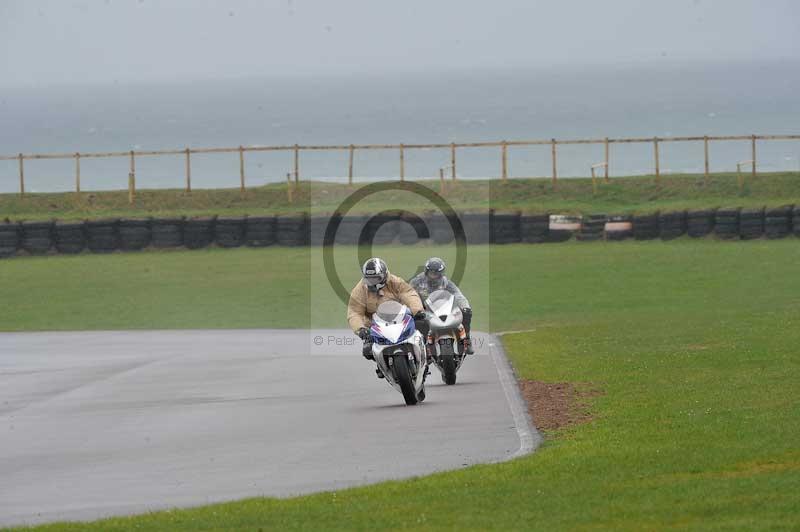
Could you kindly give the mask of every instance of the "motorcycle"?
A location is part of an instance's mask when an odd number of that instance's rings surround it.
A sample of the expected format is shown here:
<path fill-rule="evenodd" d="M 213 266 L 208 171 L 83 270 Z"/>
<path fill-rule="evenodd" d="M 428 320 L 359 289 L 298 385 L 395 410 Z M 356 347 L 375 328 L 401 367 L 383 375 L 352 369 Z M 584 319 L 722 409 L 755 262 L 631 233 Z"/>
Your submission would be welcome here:
<path fill-rule="evenodd" d="M 455 303 L 455 296 L 446 290 L 436 290 L 429 295 L 425 302 L 427 316 L 430 327 L 428 342 L 432 344 L 433 357 L 434 363 L 441 373 L 443 381 L 448 385 L 456 384 L 456 375 L 464 360 L 463 344 L 462 340 L 467 336 L 462 324 L 463 316 L 461 310 Z"/>
<path fill-rule="evenodd" d="M 387 301 L 380 304 L 373 316 L 370 330 L 373 358 L 389 384 L 397 390 L 401 392 L 407 405 L 414 405 L 425 400 L 425 381 L 428 371 L 425 349 L 425 340 L 420 332 L 416 330 L 415 323 L 409 308 L 395 301 Z"/>

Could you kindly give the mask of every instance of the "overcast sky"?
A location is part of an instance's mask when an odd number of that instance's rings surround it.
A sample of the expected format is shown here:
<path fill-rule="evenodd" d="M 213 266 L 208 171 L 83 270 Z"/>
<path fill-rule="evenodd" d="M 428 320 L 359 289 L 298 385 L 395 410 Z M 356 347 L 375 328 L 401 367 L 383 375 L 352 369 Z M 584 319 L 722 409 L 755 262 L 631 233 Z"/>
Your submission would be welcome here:
<path fill-rule="evenodd" d="M 449 68 L 537 68 L 546 66 L 644 62 L 655 64 L 671 62 L 800 59 L 800 2 L 793 0 L 610 0 L 606 1 L 464 0 L 406 0 L 399 2 L 368 0 L 270 0 L 258 1 L 146 0 L 0 0 L 0 86 L 45 86 L 64 83 L 157 82 L 201 79 L 279 75 L 346 75 L 351 73 L 434 72 Z"/>

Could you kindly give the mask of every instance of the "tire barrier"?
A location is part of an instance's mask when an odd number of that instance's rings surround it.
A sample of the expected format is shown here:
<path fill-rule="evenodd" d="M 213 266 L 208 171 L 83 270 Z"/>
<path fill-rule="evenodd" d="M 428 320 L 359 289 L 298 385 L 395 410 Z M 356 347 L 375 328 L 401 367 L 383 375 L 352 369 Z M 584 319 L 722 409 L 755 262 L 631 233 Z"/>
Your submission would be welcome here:
<path fill-rule="evenodd" d="M 425 222 L 430 233 L 430 238 L 433 243 L 441 245 L 448 244 L 454 241 L 455 235 L 447 217 L 440 214 L 436 214 L 426 217 Z"/>
<path fill-rule="evenodd" d="M 230 248 L 239 247 L 244 243 L 244 239 L 246 219 L 245 217 L 221 217 L 216 219 L 214 227 L 214 240 L 219 247 Z"/>
<path fill-rule="evenodd" d="M 88 249 L 95 253 L 109 253 L 117 250 L 134 251 L 150 247 L 158 249 L 184 246 L 190 249 L 204 248 L 215 243 L 224 249 L 246 245 L 252 247 L 321 245 L 330 218 L 299 215 L 250 217 L 203 217 L 186 220 L 182 218 L 67 221 L 46 221 L 0 222 L 0 258 L 13 257 L 21 249 L 32 255 L 44 255 L 52 250 L 62 254 L 76 254 Z M 487 244 L 562 242 L 571 239 L 574 234 L 579 241 L 622 240 L 632 237 L 638 240 L 660 239 L 669 240 L 686 234 L 694 238 L 712 235 L 724 240 L 779 239 L 793 234 L 800 238 L 800 206 L 787 205 L 768 209 L 725 208 L 632 215 L 607 216 L 600 214 L 584 216 L 505 213 L 465 213 L 459 215 L 469 244 Z M 376 244 L 386 244 L 397 241 L 407 245 L 428 241 L 438 244 L 453 242 L 453 231 L 444 215 L 429 215 L 426 220 L 406 211 L 391 211 L 372 216 L 347 216 L 342 219 L 336 234 L 335 245 L 355 245 L 362 236 Z"/>
<path fill-rule="evenodd" d="M 119 223 L 119 249 L 126 251 L 138 251 L 144 249 L 150 244 L 152 232 L 150 226 L 150 219 L 122 219 Z"/>
<path fill-rule="evenodd" d="M 276 220 L 277 238 L 277 244 L 284 246 L 294 247 L 307 245 L 309 241 L 309 228 L 307 215 L 288 215 L 286 216 L 278 216 Z"/>
<path fill-rule="evenodd" d="M 788 236 L 791 231 L 792 225 L 792 205 L 779 207 L 765 210 L 764 225 L 764 233 L 767 239 L 779 239 Z"/>
<path fill-rule="evenodd" d="M 183 230 L 184 224 L 184 217 L 175 218 L 153 219 L 150 224 L 151 232 L 151 243 L 154 248 L 171 248 L 183 246 L 184 242 Z"/>
<path fill-rule="evenodd" d="M 681 236 L 686 233 L 687 217 L 686 211 L 672 211 L 670 212 L 663 212 L 659 214 L 659 226 L 660 238 L 663 240 L 671 240 Z"/>
<path fill-rule="evenodd" d="M 697 238 L 703 237 L 708 235 L 713 231 L 715 222 L 715 210 L 693 210 L 687 212 L 687 233 L 690 237 Z"/>
<path fill-rule="evenodd" d="M 212 243 L 214 236 L 214 229 L 216 217 L 199 217 L 186 220 L 184 227 L 184 245 L 190 249 L 199 249 L 207 247 Z"/>
<path fill-rule="evenodd" d="M 118 230 L 119 220 L 115 219 L 102 219 L 98 220 L 90 220 L 85 222 L 85 227 L 87 238 L 87 248 L 94 253 L 110 253 L 119 249 L 119 241 Z"/>
<path fill-rule="evenodd" d="M 496 213 L 491 210 L 489 219 L 490 225 L 490 243 L 499 244 L 504 244 L 517 243 L 521 241 L 520 226 L 520 213 Z"/>
<path fill-rule="evenodd" d="M 520 233 L 521 241 L 527 243 L 543 243 L 547 241 L 549 233 L 550 218 L 550 214 L 528 214 L 520 216 Z"/>
<path fill-rule="evenodd" d="M 52 230 L 55 222 L 49 221 L 45 222 L 29 221 L 25 221 L 21 225 L 22 230 L 20 247 L 32 255 L 42 255 L 47 253 L 51 248 L 53 243 Z"/>
<path fill-rule="evenodd" d="M 274 216 L 267 216 L 265 217 L 247 217 L 245 223 L 245 234 L 244 236 L 246 245 L 250 247 L 264 247 L 273 245 L 277 242 L 276 229 L 276 221 Z"/>
<path fill-rule="evenodd" d="M 19 224 L 3 222 L 4 223 L 0 223 L 0 259 L 11 257 L 15 255 L 20 243 L 19 234 L 20 229 Z"/>
<path fill-rule="evenodd" d="M 462 225 L 468 245 L 477 245 L 488 244 L 490 240 L 490 213 L 465 213 L 460 215 Z"/>
<path fill-rule="evenodd" d="M 792 230 L 795 237 L 800 237 L 800 205 L 795 206 L 792 212 Z"/>
<path fill-rule="evenodd" d="M 715 212 L 714 228 L 714 232 L 717 237 L 723 239 L 737 239 L 739 236 L 739 208 L 720 208 Z"/>
<path fill-rule="evenodd" d="M 576 240 L 585 242 L 601 240 L 604 239 L 604 231 L 608 216 L 604 214 L 591 214 L 593 215 L 584 216 L 582 220 L 580 229 L 576 235 Z"/>
<path fill-rule="evenodd" d="M 742 240 L 748 240 L 760 238 L 764 235 L 764 208 L 760 209 L 745 209 L 741 210 L 739 220 L 739 235 Z"/>
<path fill-rule="evenodd" d="M 65 254 L 74 254 L 81 253 L 86 247 L 87 241 L 84 221 L 66 222 L 56 222 L 54 229 L 54 241 L 56 250 L 60 253 Z"/>
<path fill-rule="evenodd" d="M 550 215 L 548 235 L 546 242 L 553 243 L 564 242 L 570 240 L 575 233 L 579 232 L 582 224 L 582 217 L 578 216 L 554 215 Z"/>
<path fill-rule="evenodd" d="M 633 217 L 630 215 L 611 215 L 608 219 L 605 225 L 605 234 L 607 240 L 618 241 L 633 237 Z"/>
<path fill-rule="evenodd" d="M 633 235 L 636 240 L 646 240 L 655 239 L 660 236 L 659 223 L 659 212 L 650 214 L 634 215 L 633 220 Z"/>

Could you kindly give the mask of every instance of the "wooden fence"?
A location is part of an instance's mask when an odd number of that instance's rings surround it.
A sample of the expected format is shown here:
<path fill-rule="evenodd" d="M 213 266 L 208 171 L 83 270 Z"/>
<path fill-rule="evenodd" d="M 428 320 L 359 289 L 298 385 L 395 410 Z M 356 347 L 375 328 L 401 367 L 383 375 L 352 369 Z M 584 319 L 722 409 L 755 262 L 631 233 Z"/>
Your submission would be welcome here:
<path fill-rule="evenodd" d="M 508 164 L 508 148 L 523 146 L 550 146 L 552 167 L 552 187 L 558 188 L 558 170 L 557 145 L 604 144 L 605 161 L 591 166 L 592 174 L 594 179 L 594 169 L 600 167 L 604 168 L 604 179 L 608 181 L 610 162 L 610 144 L 652 143 L 653 151 L 653 165 L 656 182 L 660 182 L 661 175 L 659 149 L 660 143 L 677 142 L 704 142 L 704 176 L 709 179 L 709 144 L 713 141 L 750 141 L 751 145 L 751 173 L 754 178 L 757 172 L 757 141 L 800 140 L 800 135 L 747 135 L 741 136 L 689 136 L 583 139 L 559 140 L 524 140 L 457 143 L 413 144 L 311 145 L 257 146 L 244 146 L 221 148 L 191 148 L 164 150 L 137 150 L 109 152 L 77 153 L 20 154 L 8 156 L 0 156 L 0 160 L 17 160 L 19 168 L 19 194 L 25 195 L 25 178 L 24 161 L 29 160 L 56 159 L 75 159 L 75 191 L 79 193 L 81 189 L 81 159 L 96 158 L 129 158 L 130 166 L 128 185 L 129 199 L 132 203 L 135 196 L 135 166 L 137 157 L 181 155 L 185 156 L 185 191 L 192 192 L 191 171 L 191 154 L 239 153 L 239 186 L 243 194 L 246 189 L 245 152 L 272 152 L 281 151 L 293 153 L 293 171 L 289 177 L 293 177 L 295 184 L 300 181 L 300 153 L 304 151 L 346 151 L 348 155 L 348 183 L 353 184 L 354 157 L 355 151 L 370 150 L 394 150 L 398 151 L 400 180 L 405 180 L 405 150 L 426 149 L 450 149 L 450 165 L 440 169 L 440 178 L 444 179 L 444 169 L 449 170 L 451 179 L 455 181 L 457 174 L 457 150 L 473 148 L 500 148 L 500 179 L 505 180 L 509 179 Z"/>

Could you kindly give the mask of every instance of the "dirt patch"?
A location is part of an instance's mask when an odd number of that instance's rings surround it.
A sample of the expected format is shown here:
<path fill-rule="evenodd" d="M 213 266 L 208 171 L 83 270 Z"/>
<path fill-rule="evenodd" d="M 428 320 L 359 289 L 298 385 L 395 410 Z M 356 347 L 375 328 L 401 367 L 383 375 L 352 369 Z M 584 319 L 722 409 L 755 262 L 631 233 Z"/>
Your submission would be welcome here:
<path fill-rule="evenodd" d="M 520 380 L 519 383 L 522 394 L 528 405 L 528 409 L 535 426 L 542 431 L 556 430 L 591 421 L 593 418 L 588 408 L 589 399 L 601 395 L 601 391 L 590 385 L 567 383 L 550 383 L 532 380 Z"/>

